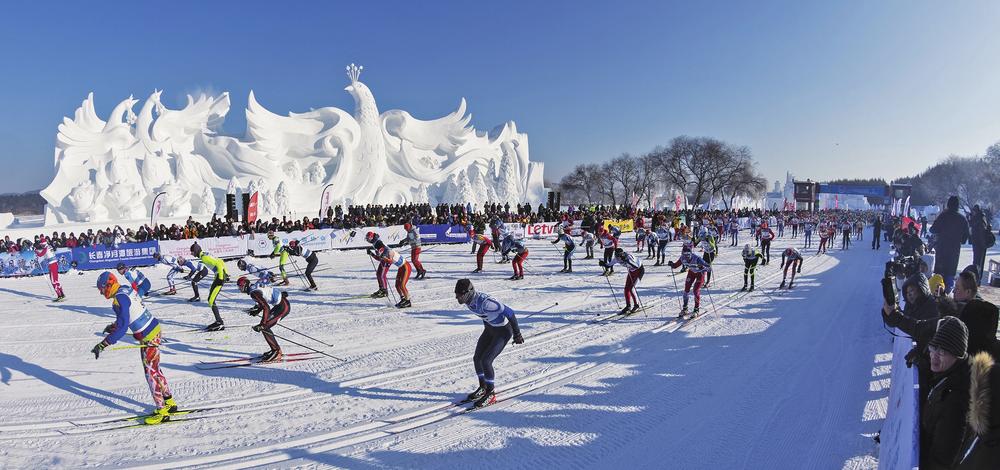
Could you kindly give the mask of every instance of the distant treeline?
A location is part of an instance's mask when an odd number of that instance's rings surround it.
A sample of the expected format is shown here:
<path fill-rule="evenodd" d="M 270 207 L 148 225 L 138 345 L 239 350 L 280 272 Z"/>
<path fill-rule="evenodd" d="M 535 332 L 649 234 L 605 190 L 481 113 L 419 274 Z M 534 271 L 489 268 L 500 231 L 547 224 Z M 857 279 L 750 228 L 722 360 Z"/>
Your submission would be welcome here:
<path fill-rule="evenodd" d="M 0 213 L 10 212 L 16 215 L 38 215 L 43 214 L 44 208 L 46 202 L 40 195 L 38 191 L 32 191 L 19 194 L 6 194 L 0 195 Z"/>

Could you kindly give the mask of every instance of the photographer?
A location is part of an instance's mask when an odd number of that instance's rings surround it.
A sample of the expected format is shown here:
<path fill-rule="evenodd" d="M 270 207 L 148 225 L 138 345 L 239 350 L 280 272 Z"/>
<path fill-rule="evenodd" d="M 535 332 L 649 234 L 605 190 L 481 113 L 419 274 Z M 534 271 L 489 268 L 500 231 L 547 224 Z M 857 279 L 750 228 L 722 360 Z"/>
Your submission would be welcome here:
<path fill-rule="evenodd" d="M 938 315 L 938 306 L 931 294 L 927 278 L 923 274 L 919 273 L 910 277 L 904 282 L 902 290 L 906 302 L 903 311 L 892 301 L 887 298 L 882 309 L 883 320 L 886 325 L 898 328 L 907 334 L 916 342 L 916 346 L 906 355 L 907 365 L 917 364 L 919 387 L 921 401 L 926 397 L 930 380 L 930 360 L 927 350 L 927 344 L 934 332 Z M 887 281 L 891 274 L 887 272 Z"/>

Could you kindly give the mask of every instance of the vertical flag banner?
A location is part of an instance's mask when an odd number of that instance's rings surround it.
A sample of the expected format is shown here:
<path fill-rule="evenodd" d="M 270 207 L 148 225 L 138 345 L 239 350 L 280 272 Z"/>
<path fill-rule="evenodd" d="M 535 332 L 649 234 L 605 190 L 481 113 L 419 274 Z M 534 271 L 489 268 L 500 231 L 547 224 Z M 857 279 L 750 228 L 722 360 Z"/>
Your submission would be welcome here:
<path fill-rule="evenodd" d="M 679 194 L 675 194 L 675 210 L 678 211 L 680 210 L 681 206 L 681 198 Z"/>
<path fill-rule="evenodd" d="M 258 215 L 258 196 L 259 192 L 255 191 L 251 196 L 249 202 L 247 210 L 246 219 L 248 223 L 253 223 L 257 221 Z"/>
<path fill-rule="evenodd" d="M 159 216 L 163 202 L 166 196 L 166 192 L 161 192 L 155 196 L 151 206 L 150 217 L 150 226 L 153 227 L 157 226 L 156 222 Z"/>
<path fill-rule="evenodd" d="M 332 184 L 328 184 L 324 189 L 321 196 L 321 200 L 319 212 L 319 217 L 322 218 L 324 217 L 324 212 L 331 206 L 332 198 Z"/>

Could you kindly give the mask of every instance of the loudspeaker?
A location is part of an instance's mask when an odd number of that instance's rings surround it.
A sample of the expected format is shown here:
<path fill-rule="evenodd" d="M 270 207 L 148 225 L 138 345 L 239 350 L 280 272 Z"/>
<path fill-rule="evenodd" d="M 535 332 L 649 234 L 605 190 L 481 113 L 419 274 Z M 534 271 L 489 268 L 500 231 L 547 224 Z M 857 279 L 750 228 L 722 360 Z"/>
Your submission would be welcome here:
<path fill-rule="evenodd" d="M 235 199 L 235 194 L 226 194 L 226 209 L 227 207 L 226 216 L 228 218 L 237 219 L 238 217 L 237 209 Z"/>
<path fill-rule="evenodd" d="M 554 207 L 555 201 L 555 197 L 556 193 L 554 192 L 548 192 L 547 205 L 547 207 L 551 209 Z"/>
<path fill-rule="evenodd" d="M 250 203 L 250 199 L 251 195 L 246 193 L 245 192 L 242 196 L 243 221 L 247 221 L 249 205 Z"/>
<path fill-rule="evenodd" d="M 561 206 L 561 191 L 557 191 L 559 192 L 556 192 L 556 202 L 555 209 L 558 210 Z"/>

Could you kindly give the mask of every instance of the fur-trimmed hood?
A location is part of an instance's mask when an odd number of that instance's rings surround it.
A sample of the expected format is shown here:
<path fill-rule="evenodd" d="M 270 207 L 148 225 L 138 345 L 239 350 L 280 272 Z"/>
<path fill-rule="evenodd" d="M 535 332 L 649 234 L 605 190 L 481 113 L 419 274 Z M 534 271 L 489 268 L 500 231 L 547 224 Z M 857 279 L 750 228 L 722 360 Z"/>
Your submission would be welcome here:
<path fill-rule="evenodd" d="M 970 359 L 970 400 L 967 415 L 967 423 L 971 431 L 975 434 L 981 436 L 987 433 L 990 429 L 991 407 L 991 394 L 990 373 L 994 363 L 992 356 L 986 352 L 980 352 Z"/>

